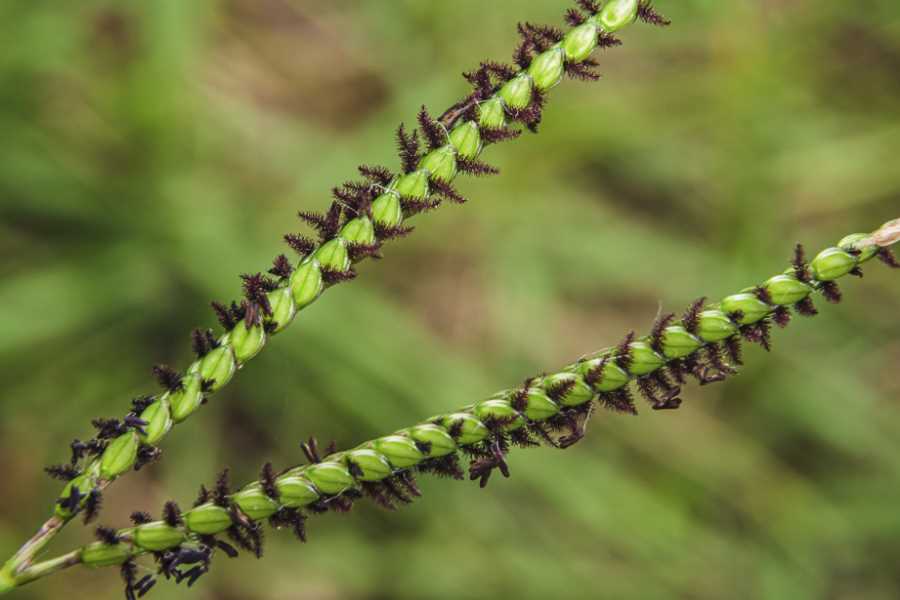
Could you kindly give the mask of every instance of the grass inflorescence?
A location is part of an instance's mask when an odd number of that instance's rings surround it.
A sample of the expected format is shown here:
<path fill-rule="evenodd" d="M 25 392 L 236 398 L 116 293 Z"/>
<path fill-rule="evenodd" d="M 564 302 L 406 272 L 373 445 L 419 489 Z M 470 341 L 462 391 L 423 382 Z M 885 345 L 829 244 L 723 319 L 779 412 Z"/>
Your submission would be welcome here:
<path fill-rule="evenodd" d="M 742 363 L 742 342 L 751 342 L 770 350 L 772 325 L 787 327 L 793 314 L 812 316 L 818 313 L 812 300 L 816 295 L 833 304 L 842 300 L 837 280 L 848 275 L 862 276 L 862 265 L 875 257 L 891 267 L 899 267 L 888 247 L 877 245 L 878 235 L 852 234 L 808 261 L 801 245 L 796 248 L 788 270 L 713 304 L 702 298 L 691 304 L 678 319 L 673 313 L 659 316 L 647 336 L 629 332 L 618 345 L 581 358 L 557 372 L 528 378 L 517 388 L 501 391 L 487 399 L 346 450 L 337 450 L 333 443 L 322 452 L 313 437 L 301 446 L 308 463 L 277 471 L 270 462 L 263 465 L 257 480 L 232 491 L 227 470 L 220 474 L 211 490 L 202 485 L 192 509 L 183 512 L 174 502 L 165 503 L 160 520 L 154 521 L 145 512 L 132 515 L 133 527 L 117 530 L 102 526 L 96 530 L 98 541 L 75 552 L 77 563 L 93 566 L 119 566 L 126 584 L 126 597 L 143 595 L 160 577 L 192 585 L 209 570 L 214 556 L 220 552 L 234 558 L 242 550 L 261 558 L 264 546 L 263 521 L 278 529 L 290 529 L 299 540 L 306 541 L 306 520 L 314 514 L 349 511 L 357 500 L 366 496 L 388 510 L 407 504 L 421 495 L 415 477 L 421 473 L 475 481 L 485 488 L 494 473 L 509 477 L 510 471 L 506 458 L 512 448 L 546 445 L 565 450 L 582 439 L 596 405 L 619 413 L 638 414 L 635 391 L 656 411 L 680 408 L 682 390 L 689 377 L 704 385 L 722 381 L 737 372 Z M 156 575 L 136 578 L 136 561 L 147 554 L 156 562 Z"/>

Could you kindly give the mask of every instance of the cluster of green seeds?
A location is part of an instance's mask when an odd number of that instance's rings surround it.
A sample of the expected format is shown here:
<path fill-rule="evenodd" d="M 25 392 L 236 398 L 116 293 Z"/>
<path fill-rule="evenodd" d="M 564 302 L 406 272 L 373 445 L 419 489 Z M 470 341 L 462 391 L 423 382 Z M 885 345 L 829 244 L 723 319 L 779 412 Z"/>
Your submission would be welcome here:
<path fill-rule="evenodd" d="M 177 524 L 156 521 L 121 530 L 116 535 L 115 543 L 97 542 L 81 549 L 78 556 L 81 563 L 93 567 L 120 565 L 144 553 L 158 553 L 187 545 L 208 543 L 208 538 L 231 530 L 238 518 L 253 522 L 272 518 L 286 511 L 317 511 L 343 496 L 358 494 L 368 486 L 410 476 L 416 471 L 453 474 L 456 455 L 461 451 L 475 457 L 470 464 L 471 477 L 485 479 L 492 468 L 506 469 L 503 460 L 509 443 L 537 438 L 561 448 L 580 438 L 578 417 L 585 417 L 596 400 L 611 408 L 622 408 L 614 399 L 633 382 L 637 382 L 737 336 L 789 307 L 807 306 L 812 294 L 820 293 L 833 299 L 835 280 L 850 274 L 859 274 L 861 265 L 877 255 L 896 267 L 886 248 L 859 244 L 872 236 L 857 233 L 820 252 L 808 265 L 798 258 L 790 269 L 756 286 L 726 297 L 717 304 L 695 305 L 681 322 L 670 322 L 646 338 L 627 337 L 627 343 L 587 356 L 556 373 L 528 379 L 522 388 L 502 391 L 483 401 L 368 442 L 350 450 L 334 452 L 313 463 L 289 469 L 267 481 L 257 481 L 228 496 L 226 502 L 207 501 L 184 513 Z M 558 431 L 569 428 L 569 436 L 559 436 Z M 451 465 L 442 472 L 440 465 Z"/>
<path fill-rule="evenodd" d="M 232 319 L 230 331 L 210 341 L 200 357 L 182 374 L 170 373 L 166 390 L 134 416 L 146 426 L 131 429 L 108 441 L 100 455 L 87 462 L 61 492 L 54 510 L 59 518 L 70 519 L 84 508 L 92 494 L 141 463 L 141 452 L 158 444 L 175 425 L 187 419 L 203 405 L 208 396 L 227 385 L 236 372 L 261 351 L 270 337 L 288 327 L 298 312 L 317 300 L 329 284 L 353 277 L 354 249 L 376 248 L 394 233 L 403 230 L 404 220 L 424 207 L 434 206 L 433 197 L 445 191 L 464 165 L 475 165 L 486 144 L 485 136 L 507 131 L 514 122 L 532 124 L 543 104 L 542 94 L 558 84 L 568 69 L 585 62 L 606 36 L 634 22 L 640 11 L 649 6 L 636 0 L 611 0 L 600 7 L 598 3 L 580 1 L 579 5 L 589 13 L 569 20 L 580 23 L 552 43 L 546 42 L 547 28 L 529 32 L 533 40 L 542 36 L 548 48 L 527 59 L 486 97 L 473 95 L 468 110 L 451 112 L 433 125 L 444 131 L 444 144 L 431 149 L 401 174 L 370 181 L 365 191 L 375 196 L 365 208 L 347 217 L 334 235 L 313 247 L 305 248 L 299 265 L 279 269 L 279 280 L 271 282 L 270 289 L 256 289 Z M 494 71 L 488 63 L 481 69 L 485 78 Z"/>

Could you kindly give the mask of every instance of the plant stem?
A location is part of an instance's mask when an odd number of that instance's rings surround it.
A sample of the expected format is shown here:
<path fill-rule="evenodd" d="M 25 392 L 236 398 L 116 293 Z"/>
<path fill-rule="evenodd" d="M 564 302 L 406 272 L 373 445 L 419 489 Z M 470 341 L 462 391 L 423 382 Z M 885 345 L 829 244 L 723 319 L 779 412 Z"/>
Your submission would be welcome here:
<path fill-rule="evenodd" d="M 55 559 L 26 567 L 11 578 L 12 585 L 21 585 L 75 565 L 110 566 L 125 564 L 151 551 L 158 557 L 187 548 L 207 552 L 204 573 L 218 543 L 215 536 L 226 532 L 238 540 L 258 528 L 257 522 L 267 519 L 276 527 L 291 526 L 305 540 L 303 510 L 314 514 L 335 508 L 346 511 L 362 491 L 389 508 L 420 494 L 411 476 L 416 472 L 429 472 L 463 478 L 456 459 L 459 451 L 469 456 L 469 479 L 479 479 L 483 487 L 495 469 L 508 476 L 505 458 L 511 444 L 526 447 L 541 441 L 565 449 L 582 438 L 595 401 L 616 411 L 635 412 L 627 387 L 633 381 L 655 409 L 678 408 L 685 374 L 704 384 L 721 381 L 742 365 L 738 346 L 741 337 L 768 347 L 768 320 L 786 326 L 789 305 L 809 316 L 815 313 L 809 297 L 818 292 L 834 303 L 841 296 L 834 281 L 848 274 L 861 275 L 860 265 L 877 256 L 892 267 L 900 267 L 886 247 L 897 241 L 889 223 L 875 233 L 850 235 L 806 263 L 799 245 L 791 269 L 755 287 L 727 297 L 717 304 L 695 303 L 680 321 L 661 316 L 650 335 L 638 339 L 630 333 L 623 343 L 585 357 L 553 374 L 529 378 L 521 388 L 502 391 L 479 403 L 435 417 L 398 432 L 319 458 L 314 441 L 304 447 L 312 464 L 295 466 L 276 475 L 270 464 L 264 467 L 260 479 L 231 494 L 221 478 L 215 495 L 203 493 L 194 508 L 184 513 L 173 511 L 162 521 L 146 522 L 112 533 L 113 541 L 97 542 Z M 178 580 L 189 575 L 166 569 L 163 573 Z M 259 554 L 260 546 L 247 548 Z"/>

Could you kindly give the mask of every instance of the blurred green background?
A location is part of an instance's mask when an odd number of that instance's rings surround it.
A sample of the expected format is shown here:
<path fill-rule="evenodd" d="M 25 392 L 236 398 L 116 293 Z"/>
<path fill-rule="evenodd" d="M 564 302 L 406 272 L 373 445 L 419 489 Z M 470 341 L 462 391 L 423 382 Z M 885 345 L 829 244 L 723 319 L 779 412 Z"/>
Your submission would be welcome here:
<path fill-rule="evenodd" d="M 265 459 L 281 467 L 300 460 L 298 441 L 312 434 L 347 446 L 480 398 L 650 326 L 659 309 L 679 311 L 698 295 L 720 297 L 782 270 L 796 239 L 816 248 L 900 215 L 900 5 L 889 0 L 868 2 L 658 0 L 676 25 L 665 31 L 642 26 L 625 31 L 625 47 L 601 55 L 604 80 L 592 86 L 570 81 L 553 92 L 541 134 L 490 149 L 484 157 L 504 169 L 501 177 L 460 183 L 472 202 L 416 218 L 416 234 L 387 248 L 385 261 L 364 263 L 359 281 L 330 291 L 206 408 L 166 440 L 164 461 L 123 481 L 107 494 L 103 524 L 122 525 L 131 510 L 157 510 L 169 497 L 189 505 L 197 486 L 228 464 L 239 481 L 252 479 Z M 392 131 L 425 103 L 437 114 L 466 91 L 458 73 L 485 58 L 508 58 L 517 20 L 559 23 L 564 1 L 207 0 L 97 1 L 4 0 L 0 5 L 0 306 L 0 470 L 0 553 L 7 557 L 46 515 L 59 486 L 40 473 L 44 465 L 65 460 L 68 440 L 89 435 L 89 418 L 122 414 L 132 396 L 155 389 L 148 371 L 152 363 L 187 364 L 190 328 L 214 324 L 207 302 L 238 295 L 237 273 L 259 271 L 276 253 L 297 209 L 322 209 L 331 186 L 353 176 L 358 162 L 395 164 Z M 548 449 L 514 452 L 511 477 L 488 486 L 422 478 L 426 498 L 395 514 L 361 503 L 351 515 L 311 519 L 309 545 L 272 532 L 264 561 L 217 559 L 213 572 L 191 591 L 162 583 L 156 597 L 204 600 L 574 598 L 895 598 L 900 596 L 900 383 L 900 280 L 874 265 L 865 279 L 845 285 L 846 303 L 778 334 L 772 354 L 752 348 L 742 374 L 723 385 L 688 389 L 683 411 L 632 418 L 600 414 L 583 443 L 564 453 Z M 21 590 L 14 598 L 119 598 L 122 587 L 116 572 L 75 570 Z M 74 523 L 53 548 L 63 550 L 92 536 Z"/>

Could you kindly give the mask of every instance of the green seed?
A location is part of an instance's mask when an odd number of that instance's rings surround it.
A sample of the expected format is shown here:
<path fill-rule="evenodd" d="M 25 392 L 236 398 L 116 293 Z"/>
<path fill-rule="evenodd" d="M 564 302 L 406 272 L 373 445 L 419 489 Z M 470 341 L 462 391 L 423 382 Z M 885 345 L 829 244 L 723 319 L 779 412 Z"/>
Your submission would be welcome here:
<path fill-rule="evenodd" d="M 392 191 L 387 193 L 382 194 L 373 201 L 372 210 L 373 217 L 376 223 L 386 227 L 395 227 L 401 224 L 403 219 L 402 208 L 398 194 Z"/>
<path fill-rule="evenodd" d="M 790 275 L 778 275 L 769 279 L 763 286 L 771 297 L 773 304 L 781 306 L 785 306 L 794 304 L 806 298 L 813 290 L 809 286 Z"/>
<path fill-rule="evenodd" d="M 581 62 L 588 58 L 597 46 L 599 33 L 597 25 L 591 21 L 589 21 L 570 30 L 565 36 L 562 43 L 562 47 L 565 53 L 565 58 L 570 61 L 577 62 Z"/>
<path fill-rule="evenodd" d="M 665 328 L 662 337 L 662 350 L 666 358 L 673 359 L 688 356 L 698 349 L 702 344 L 701 340 L 686 330 L 683 326 L 678 325 L 674 325 Z"/>
<path fill-rule="evenodd" d="M 814 278 L 820 281 L 832 281 L 841 277 L 849 273 L 857 264 L 855 257 L 840 248 L 833 247 L 822 251 L 814 258 L 810 265 L 812 272 Z"/>
<path fill-rule="evenodd" d="M 232 500 L 236 503 L 243 513 L 253 520 L 259 520 L 267 518 L 278 511 L 279 505 L 276 501 L 266 495 L 264 491 L 257 485 L 245 489 L 233 495 Z"/>
<path fill-rule="evenodd" d="M 332 462 L 325 462 L 311 465 L 305 469 L 304 473 L 320 492 L 329 495 L 334 495 L 342 493 L 354 486 L 354 480 L 346 467 L 340 463 Z"/>
<path fill-rule="evenodd" d="M 723 299 L 721 306 L 722 310 L 727 314 L 732 315 L 739 312 L 739 318 L 735 319 L 742 325 L 755 323 L 767 316 L 771 311 L 771 307 L 752 293 L 746 292 L 731 295 Z"/>
<path fill-rule="evenodd" d="M 564 50 L 558 47 L 555 47 L 535 57 L 528 69 L 528 73 L 531 77 L 536 88 L 540 90 L 547 90 L 555 86 L 561 81 L 564 70 Z"/>
<path fill-rule="evenodd" d="M 459 156 L 468 159 L 474 159 L 479 155 L 483 147 L 483 145 L 478 125 L 473 121 L 466 121 L 453 129 L 449 135 L 450 142 L 454 147 Z"/>
<path fill-rule="evenodd" d="M 430 446 L 429 457 L 441 457 L 451 454 L 457 450 L 457 444 L 444 428 L 431 424 L 422 424 L 414 427 L 408 430 L 408 434 L 417 442 L 428 444 Z"/>
<path fill-rule="evenodd" d="M 341 230 L 340 236 L 351 243 L 367 245 L 375 242 L 375 235 L 374 226 L 371 220 L 367 216 L 363 216 L 348 221 Z"/>
<path fill-rule="evenodd" d="M 214 504 L 204 504 L 185 513 L 183 517 L 187 528 L 193 533 L 204 535 L 211 535 L 220 533 L 230 528 L 232 524 L 232 520 L 228 510 Z"/>
<path fill-rule="evenodd" d="M 725 313 L 719 310 L 711 309 L 700 313 L 699 317 L 698 336 L 705 342 L 709 343 L 721 341 L 728 338 L 737 333 L 737 328 L 731 321 Z"/>
<path fill-rule="evenodd" d="M 139 436 L 135 432 L 129 431 L 113 440 L 103 453 L 100 465 L 100 474 L 103 479 L 110 480 L 131 469 L 135 463 L 140 442 Z"/>
<path fill-rule="evenodd" d="M 420 162 L 417 168 L 427 171 L 433 179 L 445 182 L 450 182 L 457 176 L 457 164 L 455 150 L 452 145 L 448 145 L 429 152 Z"/>
<path fill-rule="evenodd" d="M 471 414 L 461 412 L 448 415 L 442 419 L 442 425 L 449 430 L 455 427 L 459 428 L 459 434 L 455 441 L 462 446 L 473 444 L 481 441 L 487 438 L 490 432 L 482 422 Z"/>
<path fill-rule="evenodd" d="M 602 9 L 597 17 L 598 22 L 605 31 L 610 32 L 614 32 L 627 26 L 633 23 L 637 17 L 638 5 L 638 0 L 610 0 Z"/>
<path fill-rule="evenodd" d="M 305 506 L 318 500 L 320 496 L 315 486 L 308 480 L 302 477 L 296 476 L 289 476 L 280 478 L 276 482 L 276 487 L 279 493 L 281 504 L 288 508 L 297 508 Z"/>
<path fill-rule="evenodd" d="M 852 250 L 860 252 L 857 258 L 858 264 L 865 263 L 876 255 L 878 251 L 878 246 L 871 243 L 860 248 L 856 247 L 858 243 L 871 237 L 869 234 L 858 233 L 849 235 L 843 238 L 837 245 L 842 249 L 848 252 Z"/>
<path fill-rule="evenodd" d="M 403 176 L 398 180 L 394 189 L 402 197 L 423 200 L 429 195 L 428 173 L 420 170 Z"/>
<path fill-rule="evenodd" d="M 425 456 L 418 448 L 413 440 L 404 436 L 398 435 L 392 435 L 377 439 L 372 444 L 373 449 L 377 452 L 385 456 L 390 463 L 395 468 L 402 469 L 413 466 L 424 460 Z"/>
<path fill-rule="evenodd" d="M 85 547 L 81 550 L 80 557 L 82 563 L 87 566 L 93 568 L 99 568 L 122 565 L 130 558 L 131 553 L 129 548 L 122 544 L 108 545 L 101 542 L 95 542 Z"/>
<path fill-rule="evenodd" d="M 322 268 L 329 268 L 335 271 L 344 272 L 348 270 L 350 266 L 350 261 L 347 249 L 347 241 L 340 237 L 337 237 L 321 245 L 313 255 L 319 262 Z"/>
<path fill-rule="evenodd" d="M 297 310 L 304 308 L 316 300 L 324 288 L 324 286 L 320 263 L 312 257 L 298 267 L 294 272 L 290 280 L 290 287 Z"/>
<path fill-rule="evenodd" d="M 527 418 L 533 421 L 543 421 L 552 417 L 559 413 L 560 407 L 550 398 L 546 394 L 541 388 L 530 388 L 527 393 L 527 404 L 524 413 Z"/>
<path fill-rule="evenodd" d="M 272 311 L 270 319 L 274 326 L 273 333 L 280 332 L 290 324 L 296 314 L 296 307 L 292 297 L 292 292 L 289 286 L 272 291 L 267 295 Z"/>
<path fill-rule="evenodd" d="M 380 481 L 391 475 L 393 471 L 389 462 L 380 454 L 372 450 L 366 449 L 357 449 L 347 453 L 346 460 L 353 463 L 361 472 L 356 479 L 369 482 Z"/>
<path fill-rule="evenodd" d="M 258 354 L 264 346 L 266 341 L 266 335 L 261 323 L 248 328 L 245 320 L 241 320 L 232 330 L 229 334 L 228 340 L 232 346 L 235 358 L 239 364 L 244 364 Z"/>
<path fill-rule="evenodd" d="M 203 399 L 201 376 L 196 372 L 187 376 L 182 379 L 182 388 L 174 392 L 168 393 L 166 397 L 171 409 L 171 415 L 174 422 L 179 423 L 186 419 L 201 406 Z"/>
<path fill-rule="evenodd" d="M 541 384 L 545 391 L 557 386 L 573 382 L 572 388 L 559 399 L 560 404 L 567 407 L 580 406 L 593 399 L 594 393 L 592 389 L 584 382 L 583 378 L 574 373 L 568 372 L 563 372 L 545 377 Z"/>
<path fill-rule="evenodd" d="M 605 365 L 602 358 L 596 358 L 579 363 L 575 368 L 580 375 L 584 377 L 603 364 L 600 380 L 592 388 L 598 392 L 607 392 L 617 390 L 626 385 L 630 380 L 628 373 L 611 360 L 606 360 Z"/>
<path fill-rule="evenodd" d="M 632 360 L 628 370 L 632 375 L 638 376 L 647 374 L 655 371 L 662 367 L 665 363 L 665 359 L 658 353 L 646 342 L 638 341 L 630 344 L 631 356 Z"/>
<path fill-rule="evenodd" d="M 485 101 L 479 105 L 478 116 L 479 114 L 479 124 L 483 127 L 491 129 L 497 129 L 505 127 L 506 121 L 505 110 L 503 101 L 500 97 L 496 96 Z"/>
<path fill-rule="evenodd" d="M 521 415 L 511 406 L 508 400 L 502 399 L 492 399 L 481 402 L 474 407 L 474 413 L 477 418 L 482 421 L 496 420 L 505 423 L 504 429 L 510 431 L 517 429 L 523 426 L 525 422 Z"/>
<path fill-rule="evenodd" d="M 133 533 L 133 538 L 136 545 L 145 550 L 155 552 L 164 550 L 175 547 L 184 542 L 186 536 L 184 531 L 179 528 L 171 527 L 165 523 L 161 522 L 155 522 L 136 527 Z"/>
<path fill-rule="evenodd" d="M 507 106 L 514 110 L 520 110 L 525 108 L 531 103 L 532 95 L 532 80 L 527 74 L 521 73 L 509 81 L 500 89 L 499 96 L 503 99 Z"/>
<path fill-rule="evenodd" d="M 233 352 L 228 343 L 225 343 L 218 348 L 214 349 L 207 354 L 195 364 L 196 372 L 204 382 L 209 382 L 207 386 L 208 391 L 217 391 L 226 385 L 231 379 L 235 372 L 237 366 Z"/>
<path fill-rule="evenodd" d="M 154 444 L 167 434 L 173 425 L 173 421 L 171 417 L 169 404 L 167 399 L 163 398 L 155 402 L 146 408 L 141 414 L 139 418 L 148 424 L 143 427 L 147 434 L 142 436 L 142 441 L 148 444 Z"/>

